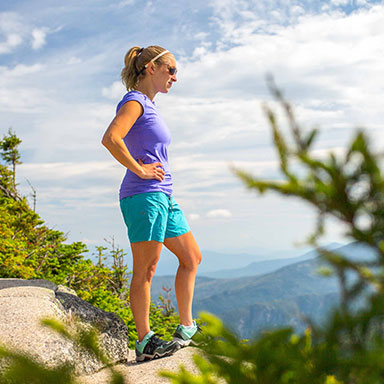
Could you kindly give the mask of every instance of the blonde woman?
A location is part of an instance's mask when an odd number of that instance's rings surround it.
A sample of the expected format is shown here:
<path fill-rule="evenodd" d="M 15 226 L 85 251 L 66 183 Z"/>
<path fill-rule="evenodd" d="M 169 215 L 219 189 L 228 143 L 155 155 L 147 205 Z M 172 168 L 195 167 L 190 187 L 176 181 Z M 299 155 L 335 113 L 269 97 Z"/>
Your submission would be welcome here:
<path fill-rule="evenodd" d="M 177 79 L 177 70 L 175 58 L 170 52 L 159 46 L 151 46 L 144 48 L 132 47 L 125 56 L 125 66 L 121 73 L 122 79 L 128 91 L 118 104 L 115 116 L 105 133 L 102 142 L 116 160 L 120 162 L 127 170 L 120 188 L 120 206 L 128 231 L 133 257 L 133 272 L 130 290 L 130 303 L 139 339 L 136 343 L 136 360 L 140 361 L 170 355 L 178 349 L 191 343 L 198 328 L 192 317 L 192 302 L 197 269 L 201 259 L 201 253 L 188 225 L 184 215 L 172 195 L 172 178 L 168 162 L 168 146 L 171 140 L 169 129 L 158 111 L 154 99 L 157 93 L 168 93 Z M 175 290 L 180 318 L 180 323 L 175 332 L 173 340 L 169 342 L 160 339 L 149 328 L 150 287 L 163 244 L 180 260 L 175 281 Z"/>

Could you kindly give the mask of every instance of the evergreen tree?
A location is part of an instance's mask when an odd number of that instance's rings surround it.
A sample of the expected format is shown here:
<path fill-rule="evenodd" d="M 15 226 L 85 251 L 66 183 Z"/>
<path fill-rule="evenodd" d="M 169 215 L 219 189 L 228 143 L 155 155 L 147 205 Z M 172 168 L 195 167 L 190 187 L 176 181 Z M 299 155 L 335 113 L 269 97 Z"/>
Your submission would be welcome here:
<path fill-rule="evenodd" d="M 8 134 L 3 136 L 3 138 L 0 142 L 0 147 L 1 151 L 0 154 L 2 158 L 6 164 L 10 164 L 12 166 L 13 184 L 13 191 L 16 191 L 16 165 L 21 163 L 20 158 L 20 154 L 18 150 L 18 147 L 22 142 L 9 127 Z"/>

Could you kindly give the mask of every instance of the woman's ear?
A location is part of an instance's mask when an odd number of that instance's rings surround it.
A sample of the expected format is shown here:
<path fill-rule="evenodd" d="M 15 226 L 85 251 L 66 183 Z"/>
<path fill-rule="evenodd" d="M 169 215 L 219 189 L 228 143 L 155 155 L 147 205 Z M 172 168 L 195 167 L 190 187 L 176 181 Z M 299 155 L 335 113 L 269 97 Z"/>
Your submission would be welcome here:
<path fill-rule="evenodd" d="M 153 62 L 152 61 L 148 63 L 147 66 L 146 70 L 148 73 L 152 75 L 155 71 L 155 66 Z"/>

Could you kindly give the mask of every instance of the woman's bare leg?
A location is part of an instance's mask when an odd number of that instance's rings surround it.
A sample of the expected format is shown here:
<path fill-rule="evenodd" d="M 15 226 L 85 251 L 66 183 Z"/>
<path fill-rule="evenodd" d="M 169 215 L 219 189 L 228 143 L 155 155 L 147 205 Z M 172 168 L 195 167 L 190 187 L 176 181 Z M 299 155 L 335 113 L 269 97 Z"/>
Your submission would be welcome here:
<path fill-rule="evenodd" d="M 149 321 L 150 295 L 150 288 L 152 279 L 155 272 L 157 263 L 159 259 L 162 246 L 162 243 L 153 240 L 149 241 L 144 241 L 130 244 L 131 246 L 133 257 L 133 273 L 130 288 L 130 305 L 133 315 L 138 335 L 139 340 L 140 342 L 150 330 Z"/>
<path fill-rule="evenodd" d="M 192 303 L 197 269 L 202 257 L 198 246 L 193 236 L 191 231 L 190 231 L 180 236 L 165 239 L 164 244 L 170 251 L 176 255 L 179 261 L 179 267 L 176 275 L 175 284 L 175 290 L 180 318 L 180 323 L 187 326 L 193 324 L 192 313 Z"/>

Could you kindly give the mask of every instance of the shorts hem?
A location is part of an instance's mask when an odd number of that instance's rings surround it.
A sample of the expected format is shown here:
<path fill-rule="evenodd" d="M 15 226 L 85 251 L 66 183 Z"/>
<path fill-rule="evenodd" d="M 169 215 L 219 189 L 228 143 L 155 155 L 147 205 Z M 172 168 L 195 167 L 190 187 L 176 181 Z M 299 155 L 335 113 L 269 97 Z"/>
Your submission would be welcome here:
<path fill-rule="evenodd" d="M 177 235 L 173 236 L 165 236 L 164 240 L 165 239 L 174 238 L 174 237 L 178 237 L 189 232 L 190 232 L 190 228 L 189 228 L 184 231 L 180 231 Z"/>
<path fill-rule="evenodd" d="M 160 243 L 163 243 L 164 241 L 164 239 L 160 240 L 162 239 L 156 238 L 148 238 L 150 239 L 146 238 L 137 240 L 136 239 L 133 241 L 129 238 L 130 243 L 133 244 L 131 243 L 136 243 L 146 241 L 156 241 Z"/>

